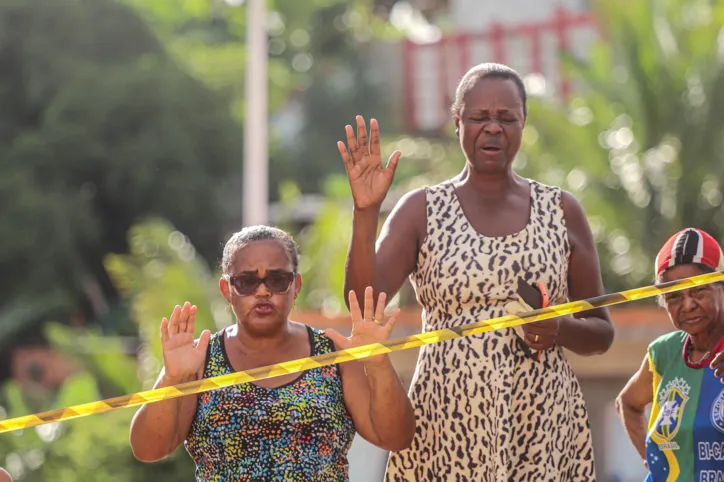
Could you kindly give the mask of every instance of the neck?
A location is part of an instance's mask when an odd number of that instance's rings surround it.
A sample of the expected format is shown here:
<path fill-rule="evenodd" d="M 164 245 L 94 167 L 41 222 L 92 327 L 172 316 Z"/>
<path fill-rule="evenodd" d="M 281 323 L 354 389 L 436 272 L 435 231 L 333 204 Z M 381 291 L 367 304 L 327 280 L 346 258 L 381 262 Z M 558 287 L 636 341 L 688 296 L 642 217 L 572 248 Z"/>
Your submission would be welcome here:
<path fill-rule="evenodd" d="M 286 321 L 279 329 L 272 332 L 264 333 L 259 333 L 249 330 L 240 322 L 236 323 L 229 334 L 237 339 L 242 350 L 246 353 L 254 353 L 275 350 L 288 344 L 293 337 L 290 321 Z"/>
<path fill-rule="evenodd" d="M 475 170 L 467 163 L 462 172 L 455 178 L 457 186 L 467 186 L 478 194 L 490 198 L 501 197 L 510 192 L 511 189 L 520 187 L 522 178 L 513 172 L 511 168 L 499 173 L 483 173 Z"/>
<path fill-rule="evenodd" d="M 704 332 L 694 335 L 690 335 L 693 351 L 706 352 L 712 349 L 724 335 L 724 323 L 715 323 L 711 329 L 709 329 Z"/>

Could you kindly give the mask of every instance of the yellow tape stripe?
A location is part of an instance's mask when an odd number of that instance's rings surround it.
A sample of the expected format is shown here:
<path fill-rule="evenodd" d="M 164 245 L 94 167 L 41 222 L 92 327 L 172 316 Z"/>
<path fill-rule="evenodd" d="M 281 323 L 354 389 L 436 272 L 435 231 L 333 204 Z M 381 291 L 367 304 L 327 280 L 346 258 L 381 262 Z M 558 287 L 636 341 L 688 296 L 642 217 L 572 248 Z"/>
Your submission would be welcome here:
<path fill-rule="evenodd" d="M 383 353 L 389 353 L 458 338 L 576 313 L 598 308 L 619 304 L 720 281 L 724 281 L 724 272 L 715 272 L 653 286 L 649 286 L 559 305 L 523 313 L 518 316 L 510 315 L 451 328 L 413 335 L 317 356 L 290 361 L 278 364 L 186 383 L 170 387 L 166 387 L 52 411 L 9 419 L 0 422 L 0 433 L 106 412 L 213 390 L 234 385 L 267 379 L 278 375 L 297 373 L 310 369 L 355 360 L 359 360 Z"/>

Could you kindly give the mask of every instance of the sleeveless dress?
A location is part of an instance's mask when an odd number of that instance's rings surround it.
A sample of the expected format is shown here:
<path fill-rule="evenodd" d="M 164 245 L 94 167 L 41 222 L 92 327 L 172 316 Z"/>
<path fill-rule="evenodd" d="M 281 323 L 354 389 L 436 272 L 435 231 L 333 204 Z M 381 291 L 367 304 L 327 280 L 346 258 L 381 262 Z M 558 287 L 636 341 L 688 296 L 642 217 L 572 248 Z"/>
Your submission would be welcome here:
<path fill-rule="evenodd" d="M 654 482 L 724 481 L 724 387 L 709 366 L 711 357 L 694 366 L 683 359 L 691 339 L 684 331 L 677 331 L 658 338 L 648 348 L 649 367 L 653 375 L 654 398 L 646 441 L 647 464 L 650 472 L 646 480 Z M 715 354 L 724 350 L 724 337 L 711 352 Z"/>
<path fill-rule="evenodd" d="M 250 383 L 228 387 L 199 394 L 196 414 L 185 442 L 186 449 L 196 464 L 196 480 L 225 482 L 258 481 L 342 482 L 349 480 L 347 455 L 355 434 L 355 429 L 344 400 L 339 365 L 334 365 L 304 371 L 301 376 L 287 384 L 276 388 L 266 388 Z M 233 373 L 225 350 L 223 330 L 211 337 L 203 378 Z M 334 351 L 333 342 L 319 331 L 307 326 L 312 356 Z"/>
<path fill-rule="evenodd" d="M 417 431 L 411 448 L 389 455 L 386 481 L 481 481 L 590 482 L 595 480 L 592 442 L 586 408 L 579 384 L 561 348 L 557 346 L 543 352 L 539 362 L 523 353 L 513 327 L 422 347 L 409 393 L 417 418 Z M 514 299 L 518 276 L 529 282 L 544 282 L 552 305 L 568 301 L 567 275 L 570 251 L 559 189 L 531 181 L 531 213 L 527 226 L 518 233 L 499 237 L 486 237 L 476 232 L 463 213 L 452 183 L 448 181 L 426 189 L 427 231 L 411 280 L 422 309 L 423 331 L 432 331 L 505 315 L 504 305 Z"/>

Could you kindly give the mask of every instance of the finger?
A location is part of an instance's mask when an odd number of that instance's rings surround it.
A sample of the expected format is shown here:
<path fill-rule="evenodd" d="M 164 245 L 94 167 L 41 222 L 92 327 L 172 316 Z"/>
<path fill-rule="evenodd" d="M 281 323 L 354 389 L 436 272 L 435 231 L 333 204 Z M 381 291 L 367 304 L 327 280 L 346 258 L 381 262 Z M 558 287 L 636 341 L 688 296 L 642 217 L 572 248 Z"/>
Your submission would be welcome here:
<path fill-rule="evenodd" d="M 323 332 L 327 337 L 333 341 L 336 346 L 342 349 L 346 349 L 350 346 L 349 339 L 345 337 L 334 329 L 328 329 Z"/>
<path fill-rule="evenodd" d="M 362 315 L 357 297 L 355 291 L 351 290 L 348 295 L 350 310 L 350 316 L 354 324 L 363 320 Z"/>
<path fill-rule="evenodd" d="M 389 318 L 386 323 L 385 326 L 386 333 L 389 337 L 389 335 L 392 331 L 398 319 L 398 318 L 401 311 L 398 307 Z"/>
<path fill-rule="evenodd" d="M 377 305 L 375 310 L 374 319 L 379 320 L 377 321 L 383 322 L 385 317 L 385 312 L 384 314 L 386 303 L 386 293 L 382 292 L 378 297 Z"/>
<path fill-rule="evenodd" d="M 401 156 L 401 152 L 399 151 L 394 151 L 390 157 L 387 164 L 386 169 L 387 169 L 391 171 L 393 178 L 398 164 L 398 162 Z"/>
<path fill-rule="evenodd" d="M 347 138 L 347 143 L 352 159 L 355 164 L 360 161 L 362 157 L 360 151 L 358 147 L 353 128 L 349 125 L 345 127 Z"/>
<path fill-rule="evenodd" d="M 366 123 L 363 117 L 358 115 L 356 116 L 357 126 L 357 132 L 358 146 L 363 156 L 368 153 L 368 135 L 366 127 Z"/>
<path fill-rule="evenodd" d="M 162 320 L 160 327 L 160 331 L 162 343 L 166 343 L 167 342 L 169 338 L 169 334 L 168 327 L 169 323 L 168 319 L 164 317 Z"/>
<path fill-rule="evenodd" d="M 379 127 L 377 119 L 371 119 L 370 128 L 370 141 L 369 150 L 370 154 L 375 155 L 380 155 L 381 151 L 380 146 L 380 142 Z"/>
<path fill-rule="evenodd" d="M 339 141 L 337 144 L 338 149 L 342 158 L 348 173 L 354 166 L 354 162 L 349 154 L 345 145 L 343 142 Z"/>
<path fill-rule="evenodd" d="M 724 373 L 724 365 L 720 365 L 715 369 L 714 374 L 717 378 L 721 378 Z"/>
<path fill-rule="evenodd" d="M 717 354 L 716 355 L 712 360 L 709 366 L 713 369 L 717 366 L 724 362 L 724 351 Z"/>
<path fill-rule="evenodd" d="M 206 354 L 210 340 L 211 334 L 209 330 L 205 330 L 201 333 L 196 345 L 196 350 Z"/>
<path fill-rule="evenodd" d="M 181 308 L 179 305 L 176 305 L 174 309 L 170 318 L 169 324 L 169 328 L 168 332 L 171 337 L 179 332 L 179 319 Z"/>
<path fill-rule="evenodd" d="M 186 333 L 187 332 L 193 335 L 195 332 L 195 321 L 198 309 L 196 305 L 192 305 L 190 308 L 188 318 L 186 329 Z"/>
<path fill-rule="evenodd" d="M 183 333 L 187 332 L 189 314 L 191 307 L 191 305 L 188 301 L 183 304 L 179 318 L 179 327 L 178 329 L 179 333 Z"/>
<path fill-rule="evenodd" d="M 364 315 L 363 320 L 371 322 L 374 315 L 374 300 L 373 293 L 374 291 L 372 287 L 368 286 L 365 290 L 365 295 L 363 311 L 364 309 Z"/>

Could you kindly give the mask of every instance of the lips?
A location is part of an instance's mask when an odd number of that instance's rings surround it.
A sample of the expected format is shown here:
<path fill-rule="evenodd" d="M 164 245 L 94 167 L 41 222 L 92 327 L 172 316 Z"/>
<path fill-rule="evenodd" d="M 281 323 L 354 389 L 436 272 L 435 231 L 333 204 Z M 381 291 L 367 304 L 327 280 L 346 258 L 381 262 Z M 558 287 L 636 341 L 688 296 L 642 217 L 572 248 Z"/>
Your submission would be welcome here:
<path fill-rule="evenodd" d="M 258 315 L 263 316 L 271 314 L 274 310 L 273 304 L 268 302 L 259 302 L 253 305 L 253 311 Z"/>
<path fill-rule="evenodd" d="M 702 321 L 703 321 L 703 317 L 692 317 L 684 320 L 681 320 L 681 324 L 684 325 L 691 325 L 696 324 Z"/>
<path fill-rule="evenodd" d="M 500 144 L 496 143 L 489 142 L 484 144 L 481 148 L 484 152 L 491 154 L 495 154 L 500 152 L 502 151 L 502 147 Z"/>

